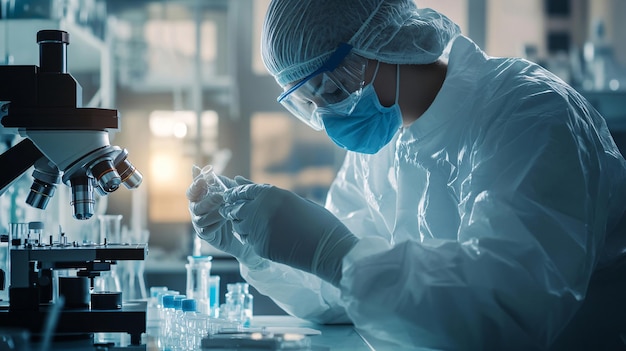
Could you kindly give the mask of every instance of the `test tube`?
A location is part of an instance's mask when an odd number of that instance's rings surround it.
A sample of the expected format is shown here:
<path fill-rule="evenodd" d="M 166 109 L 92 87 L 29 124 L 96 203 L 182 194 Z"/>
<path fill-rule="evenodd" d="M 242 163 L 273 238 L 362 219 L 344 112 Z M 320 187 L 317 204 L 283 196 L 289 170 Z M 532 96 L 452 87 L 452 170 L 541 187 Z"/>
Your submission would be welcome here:
<path fill-rule="evenodd" d="M 215 172 L 212 165 L 207 165 L 201 169 L 201 174 L 207 183 L 210 192 L 214 192 L 223 193 L 228 188 Z M 238 241 L 242 244 L 247 244 L 247 240 L 246 236 L 238 233 L 233 228 L 232 233 Z"/>

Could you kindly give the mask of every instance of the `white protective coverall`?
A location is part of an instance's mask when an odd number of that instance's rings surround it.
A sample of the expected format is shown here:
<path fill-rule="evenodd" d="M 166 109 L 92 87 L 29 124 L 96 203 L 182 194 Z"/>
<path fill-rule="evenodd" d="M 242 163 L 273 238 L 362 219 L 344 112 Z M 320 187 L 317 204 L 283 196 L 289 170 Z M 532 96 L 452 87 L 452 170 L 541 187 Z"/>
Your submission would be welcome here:
<path fill-rule="evenodd" d="M 626 164 L 610 136 L 605 121 L 578 93 L 543 68 L 525 60 L 487 57 L 470 39 L 459 35 L 451 48 L 447 75 L 443 87 L 426 113 L 410 126 L 401 130 L 390 143 L 374 156 L 349 152 L 328 195 L 326 206 L 361 240 L 344 259 L 340 290 L 314 276 L 274 262 L 257 271 L 242 266 L 242 276 L 292 315 L 323 323 L 351 322 L 370 339 L 397 345 L 388 349 L 485 350 L 492 344 L 510 344 L 512 349 L 531 350 L 548 348 L 581 306 L 594 271 L 615 263 L 626 247 Z"/>

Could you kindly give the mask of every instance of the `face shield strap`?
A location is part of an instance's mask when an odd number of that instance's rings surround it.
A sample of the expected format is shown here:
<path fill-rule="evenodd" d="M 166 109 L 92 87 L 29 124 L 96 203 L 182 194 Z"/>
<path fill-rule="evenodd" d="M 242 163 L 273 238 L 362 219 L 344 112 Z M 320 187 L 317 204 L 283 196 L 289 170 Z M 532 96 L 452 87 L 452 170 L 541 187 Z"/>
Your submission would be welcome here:
<path fill-rule="evenodd" d="M 375 61 L 377 62 L 376 65 L 375 70 L 373 74 L 372 79 L 370 83 L 371 84 L 373 84 L 377 76 L 377 74 L 379 70 L 380 65 L 380 61 Z"/>

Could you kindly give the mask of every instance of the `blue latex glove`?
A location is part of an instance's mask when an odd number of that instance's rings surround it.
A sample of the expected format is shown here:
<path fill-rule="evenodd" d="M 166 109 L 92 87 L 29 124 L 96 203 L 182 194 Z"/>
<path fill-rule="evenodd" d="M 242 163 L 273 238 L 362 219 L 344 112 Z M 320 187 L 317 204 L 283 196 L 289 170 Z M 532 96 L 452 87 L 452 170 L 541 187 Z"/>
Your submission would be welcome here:
<path fill-rule="evenodd" d="M 265 184 L 248 184 L 227 190 L 224 194 L 225 206 L 219 211 L 223 216 L 233 220 L 234 229 L 239 233 L 248 237 L 248 242 L 259 256 L 312 273 L 337 286 L 341 278 L 342 262 L 343 258 L 358 240 L 341 221 L 323 207 L 301 197 L 289 191 Z"/>
<path fill-rule="evenodd" d="M 225 218 L 220 215 L 219 210 L 224 203 L 223 196 L 221 190 L 209 187 L 207 183 L 200 174 L 201 169 L 194 165 L 192 170 L 194 180 L 187 190 L 186 195 L 189 201 L 189 209 L 193 226 L 198 236 L 214 247 L 227 253 L 235 257 L 242 263 L 252 268 L 260 264 L 262 260 L 253 250 L 249 245 L 242 245 L 234 236 L 232 232 L 231 225 Z M 238 176 L 234 180 L 224 176 L 219 176 L 223 183 L 230 188 L 245 184 L 252 183 L 246 179 Z"/>

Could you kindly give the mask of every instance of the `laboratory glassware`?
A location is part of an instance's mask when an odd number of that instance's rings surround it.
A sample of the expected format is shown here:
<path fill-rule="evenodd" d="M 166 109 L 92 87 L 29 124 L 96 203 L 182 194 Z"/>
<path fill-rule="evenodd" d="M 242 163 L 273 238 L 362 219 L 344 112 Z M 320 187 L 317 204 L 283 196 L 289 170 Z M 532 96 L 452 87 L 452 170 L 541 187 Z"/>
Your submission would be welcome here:
<path fill-rule="evenodd" d="M 122 215 L 98 215 L 99 227 L 99 243 L 95 243 L 100 245 L 107 244 L 121 244 L 121 225 Z M 122 290 L 120 275 L 119 274 L 117 264 L 111 264 L 110 269 L 107 271 L 100 272 L 100 276 L 94 278 L 94 292 L 121 292 Z M 124 294 L 122 294 L 122 298 L 124 298 Z"/>
<path fill-rule="evenodd" d="M 237 283 L 241 288 L 241 292 L 244 296 L 242 310 L 243 308 L 242 319 L 243 327 L 250 327 L 253 316 L 253 300 L 254 296 L 249 292 L 249 284 L 244 282 Z"/>
<path fill-rule="evenodd" d="M 207 183 L 208 187 L 208 191 L 213 192 L 222 193 L 229 189 L 223 181 L 219 177 L 215 172 L 212 165 L 208 165 L 203 167 L 201 171 L 201 175 Z M 247 236 L 237 233 L 233 227 L 232 234 L 243 244 L 247 244 Z M 231 221 L 232 226 L 232 218 Z"/>
<path fill-rule="evenodd" d="M 212 256 L 187 256 L 188 262 L 185 266 L 187 271 L 186 290 L 186 294 L 188 298 L 196 300 L 198 312 L 209 315 L 210 313 L 210 274 L 212 263 Z"/>
<path fill-rule="evenodd" d="M 120 244 L 122 240 L 121 239 L 121 221 L 123 217 L 122 215 L 113 215 L 110 214 L 106 215 L 99 215 L 98 217 L 100 228 L 100 235 L 99 244 Z"/>
<path fill-rule="evenodd" d="M 117 272 L 120 277 L 124 301 L 142 300 L 146 300 L 150 297 L 147 292 L 145 280 L 145 260 L 125 260 L 117 262 Z M 123 243 L 148 243 L 149 231 L 147 230 L 141 230 L 133 231 L 125 226 L 122 228 L 121 241 Z"/>
<path fill-rule="evenodd" d="M 233 282 L 232 284 L 227 284 L 227 292 L 225 296 L 226 314 L 224 317 L 228 320 L 240 323 L 243 323 L 243 313 L 244 303 L 245 297 L 242 291 L 242 286 Z"/>
<path fill-rule="evenodd" d="M 209 276 L 209 286 L 210 316 L 214 318 L 220 318 L 220 276 L 216 275 Z"/>

